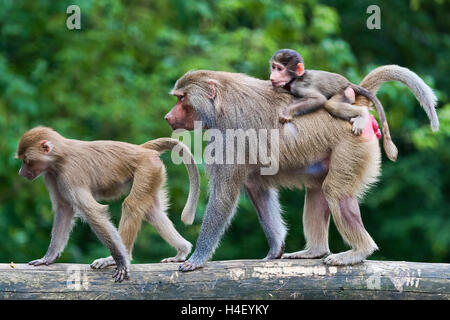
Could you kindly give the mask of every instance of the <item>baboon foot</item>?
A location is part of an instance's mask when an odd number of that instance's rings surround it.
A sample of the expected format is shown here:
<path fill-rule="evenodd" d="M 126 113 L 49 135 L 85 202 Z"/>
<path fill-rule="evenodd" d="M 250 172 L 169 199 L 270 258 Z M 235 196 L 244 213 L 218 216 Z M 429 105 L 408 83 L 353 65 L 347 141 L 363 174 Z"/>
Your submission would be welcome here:
<path fill-rule="evenodd" d="M 279 118 L 279 122 L 282 124 L 284 124 L 292 121 L 292 117 L 290 116 L 280 115 Z"/>
<path fill-rule="evenodd" d="M 204 266 L 200 265 L 188 260 L 189 261 L 187 261 L 180 265 L 179 270 L 183 272 L 193 271 L 202 267 Z"/>
<path fill-rule="evenodd" d="M 283 254 L 282 259 L 308 259 L 321 258 L 326 255 L 330 253 L 328 250 L 312 249 L 306 249 L 304 250 L 298 251 L 296 252 Z"/>
<path fill-rule="evenodd" d="M 366 118 L 359 116 L 357 117 L 351 118 L 350 121 L 353 124 L 352 131 L 355 135 L 361 135 L 366 125 Z"/>
<path fill-rule="evenodd" d="M 263 260 L 281 259 L 279 258 L 281 258 L 284 252 L 285 246 L 283 243 L 278 249 L 271 249 L 267 255 Z"/>
<path fill-rule="evenodd" d="M 111 256 L 109 257 L 96 259 L 90 266 L 93 269 L 102 269 L 112 265 L 116 265 L 116 263 L 112 257 Z"/>
<path fill-rule="evenodd" d="M 363 261 L 368 255 L 370 255 L 365 252 L 353 250 L 348 250 L 350 251 L 341 252 L 343 253 L 332 254 L 328 256 L 324 259 L 324 263 L 329 265 L 342 266 L 357 264 L 363 262 Z"/>
<path fill-rule="evenodd" d="M 186 259 L 186 255 L 182 256 L 180 256 L 176 255 L 178 256 L 166 258 L 162 260 L 161 259 L 161 263 L 167 263 L 180 262 L 184 262 Z"/>
<path fill-rule="evenodd" d="M 161 260 L 161 263 L 180 262 L 182 262 L 186 261 L 186 259 L 192 248 L 192 244 L 188 242 L 183 247 L 178 249 L 177 255 L 174 257 L 164 258 L 166 259 Z"/>

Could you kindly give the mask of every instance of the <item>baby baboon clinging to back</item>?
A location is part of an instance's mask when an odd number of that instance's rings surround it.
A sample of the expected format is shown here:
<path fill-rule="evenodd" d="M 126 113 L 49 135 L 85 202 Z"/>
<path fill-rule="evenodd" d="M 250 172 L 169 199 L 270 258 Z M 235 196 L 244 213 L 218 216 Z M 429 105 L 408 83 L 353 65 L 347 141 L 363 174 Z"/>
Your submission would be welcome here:
<path fill-rule="evenodd" d="M 75 215 L 84 219 L 111 253 L 111 257 L 96 260 L 91 264 L 91 268 L 101 268 L 111 265 L 116 265 L 115 279 L 119 282 L 128 277 L 130 263 L 134 241 L 141 226 L 142 219 L 146 219 L 168 243 L 177 249 L 177 255 L 162 262 L 184 261 L 191 249 L 191 244 L 178 233 L 166 213 L 168 202 L 165 188 L 166 172 L 164 165 L 158 156 L 160 152 L 179 146 L 183 152 L 183 160 L 187 167 L 190 181 L 190 193 L 181 217 L 184 223 L 191 224 L 194 218 L 199 194 L 199 173 L 189 149 L 178 140 L 167 138 L 152 140 L 140 146 L 128 143 L 112 141 L 97 141 L 87 142 L 65 138 L 55 131 L 46 127 L 37 127 L 26 132 L 20 140 L 16 157 L 23 160 L 19 174 L 32 181 L 43 173 L 45 183 L 49 192 L 55 214 L 50 245 L 44 258 L 29 262 L 33 265 L 51 264 L 58 258 L 66 245 Z M 108 207 L 97 202 L 102 199 L 113 199 L 129 192 L 122 205 L 122 214 L 118 232 L 109 220 Z"/>
<path fill-rule="evenodd" d="M 360 86 L 353 84 L 341 75 L 334 73 L 316 70 L 305 70 L 303 59 L 299 53 L 291 49 L 282 49 L 275 52 L 270 61 L 271 67 L 271 81 L 274 86 L 279 87 L 283 87 L 296 97 L 295 101 L 279 116 L 280 122 L 284 123 L 292 120 L 293 116 L 305 114 L 312 112 L 323 107 L 332 115 L 346 120 L 350 120 L 353 124 L 353 133 L 361 134 L 369 117 L 369 113 L 367 107 L 360 107 L 352 105 L 354 101 L 354 92 L 367 98 L 374 104 L 379 115 L 382 124 L 384 148 L 389 159 L 395 161 L 399 152 L 391 139 L 390 134 L 383 107 L 375 95 L 368 90 Z M 341 98 L 346 97 L 346 101 Z"/>

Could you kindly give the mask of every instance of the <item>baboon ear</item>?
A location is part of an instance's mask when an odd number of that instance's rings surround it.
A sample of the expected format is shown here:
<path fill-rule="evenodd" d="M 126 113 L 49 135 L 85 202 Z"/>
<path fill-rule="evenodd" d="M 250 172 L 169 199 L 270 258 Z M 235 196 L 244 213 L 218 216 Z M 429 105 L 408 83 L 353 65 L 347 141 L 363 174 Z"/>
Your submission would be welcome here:
<path fill-rule="evenodd" d="M 49 154 L 51 151 L 53 147 L 53 146 L 51 142 L 47 140 L 42 140 L 40 143 L 42 149 L 45 154 Z"/>
<path fill-rule="evenodd" d="M 223 112 L 220 99 L 220 94 L 218 97 L 217 92 L 217 86 L 219 85 L 219 81 L 218 81 L 214 79 L 210 79 L 206 82 L 210 85 L 211 89 L 211 94 L 209 95 L 209 99 L 213 101 L 214 101 L 214 106 L 216 110 L 218 113 L 222 113 Z"/>
<path fill-rule="evenodd" d="M 300 77 L 301 76 L 304 74 L 304 64 L 302 63 L 298 63 L 296 67 L 296 75 Z"/>
<path fill-rule="evenodd" d="M 217 94 L 216 89 L 216 87 L 218 83 L 218 81 L 213 79 L 210 79 L 206 82 L 211 86 L 211 94 L 209 96 L 210 99 L 213 100 L 215 99 Z"/>

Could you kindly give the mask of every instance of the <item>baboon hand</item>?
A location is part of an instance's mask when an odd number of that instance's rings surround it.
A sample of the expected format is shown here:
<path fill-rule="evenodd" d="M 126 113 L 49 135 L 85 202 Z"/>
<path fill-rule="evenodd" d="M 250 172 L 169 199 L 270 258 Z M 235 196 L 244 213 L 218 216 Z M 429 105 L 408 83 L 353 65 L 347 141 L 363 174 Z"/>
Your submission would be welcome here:
<path fill-rule="evenodd" d="M 280 115 L 279 116 L 279 122 L 282 124 L 286 124 L 284 123 L 290 122 L 292 121 L 292 117 L 290 116 L 286 116 L 282 114 Z"/>
<path fill-rule="evenodd" d="M 54 258 L 49 257 L 45 256 L 43 258 L 31 261 L 27 264 L 35 266 L 44 265 L 49 265 L 53 263 L 56 259 L 56 257 Z"/>
<path fill-rule="evenodd" d="M 118 265 L 112 277 L 115 278 L 115 282 L 121 282 L 125 279 L 128 280 L 129 278 L 129 266 L 125 265 Z"/>

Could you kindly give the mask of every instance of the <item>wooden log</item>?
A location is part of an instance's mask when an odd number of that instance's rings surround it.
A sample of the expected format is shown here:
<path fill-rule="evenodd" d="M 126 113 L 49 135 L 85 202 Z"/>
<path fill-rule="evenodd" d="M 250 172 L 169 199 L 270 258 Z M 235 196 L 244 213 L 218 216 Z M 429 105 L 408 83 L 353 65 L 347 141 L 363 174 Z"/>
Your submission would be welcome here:
<path fill-rule="evenodd" d="M 359 265 L 343 267 L 326 266 L 318 259 L 307 260 L 273 260 L 269 261 L 253 260 L 217 261 L 209 262 L 206 267 L 193 272 L 183 273 L 178 270 L 179 263 L 161 264 L 131 264 L 131 279 L 120 283 L 115 283 L 112 278 L 113 267 L 101 270 L 91 270 L 88 264 L 56 264 L 49 266 L 32 267 L 26 264 L 17 264 L 14 268 L 9 264 L 0 264 L 0 299 L 450 299 L 450 264 L 376 261 L 366 261 Z"/>

